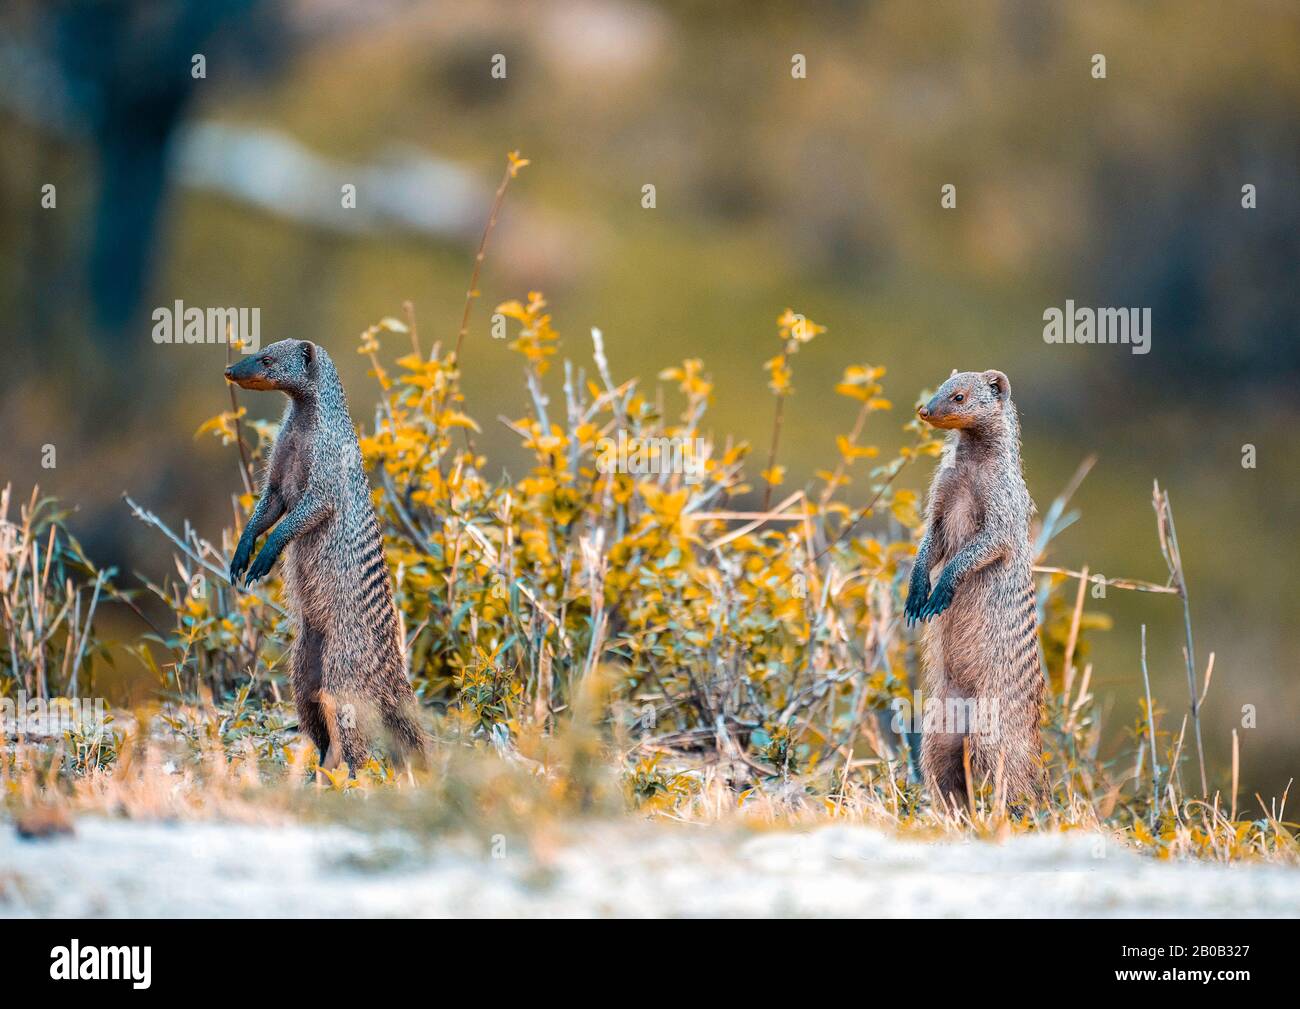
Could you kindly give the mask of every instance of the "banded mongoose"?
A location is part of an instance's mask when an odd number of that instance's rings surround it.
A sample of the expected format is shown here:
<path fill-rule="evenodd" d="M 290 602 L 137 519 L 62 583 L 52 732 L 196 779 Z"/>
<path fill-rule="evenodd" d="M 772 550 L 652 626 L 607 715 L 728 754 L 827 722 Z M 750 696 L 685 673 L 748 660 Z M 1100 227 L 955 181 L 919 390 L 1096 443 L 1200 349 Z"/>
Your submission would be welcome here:
<path fill-rule="evenodd" d="M 926 529 L 913 567 L 905 610 L 908 623 L 929 622 L 924 642 L 927 706 L 941 704 L 945 716 L 959 708 L 984 714 L 991 721 L 977 730 L 945 721 L 942 731 L 923 733 L 921 765 L 928 786 L 935 800 L 964 803 L 968 797 L 962 745 L 966 739 L 974 787 L 987 780 L 1013 803 L 1034 795 L 1039 778 L 1040 737 L 1039 724 L 1043 688 L 1029 532 L 1033 505 L 1022 474 L 1019 422 L 1005 373 L 994 371 L 953 373 L 918 414 L 930 425 L 951 431 L 930 489 L 926 510 Z M 939 566 L 941 571 L 931 591 L 931 572 Z"/>
<path fill-rule="evenodd" d="M 248 390 L 282 390 L 290 401 L 273 448 L 261 496 L 239 540 L 229 571 L 234 584 L 246 570 L 245 587 L 266 576 L 285 549 L 289 549 L 282 569 L 287 599 L 297 629 L 290 656 L 291 679 L 300 728 L 319 748 L 322 766 L 333 768 L 343 761 L 354 774 L 367 759 L 375 736 L 386 733 L 396 761 L 425 757 L 427 738 L 417 719 L 417 702 L 405 674 L 404 649 L 381 538 L 358 443 L 339 376 L 327 351 L 308 340 L 281 340 L 225 369 L 225 378 Z M 269 529 L 270 533 L 250 567 L 254 544 Z"/>

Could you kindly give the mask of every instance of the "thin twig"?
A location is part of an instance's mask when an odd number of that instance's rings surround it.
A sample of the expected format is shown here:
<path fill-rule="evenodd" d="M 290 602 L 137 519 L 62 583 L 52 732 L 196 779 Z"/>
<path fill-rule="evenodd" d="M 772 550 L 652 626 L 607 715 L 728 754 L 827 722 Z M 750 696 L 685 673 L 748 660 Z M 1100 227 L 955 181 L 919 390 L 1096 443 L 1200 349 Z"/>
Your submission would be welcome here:
<path fill-rule="evenodd" d="M 417 359 L 422 359 L 422 353 L 419 340 L 414 305 L 410 299 L 403 302 L 403 309 L 407 321 L 407 325 L 411 339 L 413 352 Z"/>
<path fill-rule="evenodd" d="M 451 358 L 453 364 L 458 363 L 463 342 L 468 330 L 473 302 L 479 296 L 478 285 L 481 268 L 485 258 L 489 237 L 495 226 L 509 182 L 517 173 L 519 166 L 516 160 L 517 152 L 507 159 L 507 166 L 495 195 L 485 227 L 476 253 L 460 326 Z"/>
<path fill-rule="evenodd" d="M 1159 767 L 1154 724 L 1154 709 L 1151 695 L 1147 663 L 1146 632 L 1146 624 L 1141 624 L 1141 665 L 1145 687 L 1147 710 L 1147 717 L 1152 765 L 1153 811 L 1153 819 L 1159 815 Z"/>
<path fill-rule="evenodd" d="M 473 303 L 479 295 L 478 284 L 482 265 L 485 260 L 489 237 L 495 227 L 509 182 L 528 161 L 519 159 L 517 151 L 508 154 L 506 168 L 490 209 L 489 216 L 477 249 L 457 337 L 454 347 L 447 360 L 449 371 L 447 379 L 439 393 L 434 416 L 438 423 L 442 424 L 442 412 L 445 406 L 447 392 L 451 384 L 451 371 L 459 367 L 461 350 L 468 331 Z M 470 437 L 468 428 L 461 428 L 468 447 Z"/>
<path fill-rule="evenodd" d="M 1085 565 L 1080 578 L 1065 650 L 1062 674 L 1063 685 L 1062 700 L 1068 706 L 1074 672 L 1073 659 L 1078 639 L 1088 575 L 1088 567 Z"/>
<path fill-rule="evenodd" d="M 1182 600 L 1184 613 L 1185 649 L 1184 653 L 1189 695 L 1190 708 L 1197 745 L 1198 761 L 1202 788 L 1201 797 L 1205 798 L 1208 793 L 1200 719 L 1200 704 L 1195 685 L 1195 658 L 1189 600 L 1183 567 L 1168 490 L 1162 492 L 1157 482 L 1154 487 L 1153 496 L 1165 559 L 1174 585 Z"/>
<path fill-rule="evenodd" d="M 1239 787 L 1239 742 L 1237 730 L 1233 728 L 1232 733 L 1232 781 L 1231 808 L 1229 820 L 1235 825 Z"/>
<path fill-rule="evenodd" d="M 735 529 L 731 530 L 708 545 L 707 549 L 714 550 L 749 533 L 771 519 L 777 518 L 795 503 L 803 499 L 803 491 L 795 491 L 785 498 L 773 509 L 769 510 L 765 508 L 763 512 L 758 513 L 754 519 Z M 798 515 L 787 517 L 802 519 L 805 515 L 801 511 Z"/>
<path fill-rule="evenodd" d="M 1058 567 L 1042 565 L 1034 565 L 1032 569 L 1035 574 L 1058 574 L 1077 579 L 1085 578 L 1089 583 L 1118 589 L 1167 594 L 1177 594 L 1177 588 L 1134 579 L 1118 578 L 1107 578 L 1099 574 L 1090 574 L 1086 567 L 1082 572 Z"/>
<path fill-rule="evenodd" d="M 70 696 L 74 698 L 78 696 L 78 675 L 81 662 L 85 652 L 90 635 L 95 612 L 105 578 L 104 571 L 96 571 L 96 579 L 83 630 L 70 673 L 69 690 Z"/>
<path fill-rule="evenodd" d="M 898 461 L 870 501 L 860 509 L 857 513 L 823 549 L 812 559 L 812 563 L 816 563 L 838 545 L 865 517 L 870 514 L 910 459 L 904 459 Z"/>
<path fill-rule="evenodd" d="M 239 408 L 235 383 L 227 381 L 232 407 L 232 422 L 234 426 L 241 463 L 241 475 L 245 488 L 246 493 L 253 494 L 255 485 L 250 460 L 243 437 L 239 414 Z M 231 325 L 228 321 L 227 326 L 226 353 L 227 366 L 231 365 L 231 342 L 232 330 Z"/>
<path fill-rule="evenodd" d="M 772 478 L 776 475 L 772 472 L 775 464 L 783 421 L 783 411 L 785 395 L 778 393 L 775 411 L 772 435 L 766 469 L 765 487 L 761 510 L 767 511 L 770 505 L 772 493 L 775 485 Z M 782 354 L 782 364 L 786 355 Z"/>

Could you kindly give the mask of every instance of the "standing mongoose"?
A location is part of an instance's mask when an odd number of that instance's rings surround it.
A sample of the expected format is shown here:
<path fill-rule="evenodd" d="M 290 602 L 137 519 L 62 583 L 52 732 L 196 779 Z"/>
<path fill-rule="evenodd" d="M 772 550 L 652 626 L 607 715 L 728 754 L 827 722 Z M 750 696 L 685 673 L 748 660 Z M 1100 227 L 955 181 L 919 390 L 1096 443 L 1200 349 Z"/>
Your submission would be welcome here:
<path fill-rule="evenodd" d="M 1029 524 L 1034 509 L 1022 473 L 1019 423 L 1005 373 L 994 371 L 953 373 L 918 414 L 930 425 L 951 431 L 931 486 L 926 511 L 926 529 L 913 568 L 905 610 L 907 621 L 929 621 L 925 636 L 926 706 L 941 704 L 945 718 L 941 730 L 932 732 L 927 716 L 920 763 L 932 796 L 965 803 L 967 790 L 962 742 L 966 741 L 974 787 L 986 780 L 997 787 L 999 774 L 1004 795 L 1013 802 L 1032 796 L 1038 781 L 1041 748 L 1039 726 L 1043 681 L 1039 657 Z M 973 710 L 988 720 L 976 731 L 952 723 L 950 713 Z M 941 573 L 931 592 L 931 571 L 942 565 Z"/>
<path fill-rule="evenodd" d="M 300 727 L 319 748 L 323 767 L 345 762 L 354 774 L 367 759 L 375 735 L 386 734 L 397 760 L 424 756 L 428 740 L 416 717 L 417 702 L 405 674 L 404 648 L 379 529 L 357 439 L 340 379 L 326 350 L 305 340 L 282 340 L 225 369 L 226 379 L 246 389 L 283 391 L 290 401 L 271 455 L 260 499 L 240 539 L 229 569 L 234 583 L 247 568 L 246 586 L 267 575 L 284 549 L 289 548 L 283 570 L 287 600 L 297 628 L 291 651 L 291 678 Z M 255 541 L 274 526 L 250 567 Z"/>

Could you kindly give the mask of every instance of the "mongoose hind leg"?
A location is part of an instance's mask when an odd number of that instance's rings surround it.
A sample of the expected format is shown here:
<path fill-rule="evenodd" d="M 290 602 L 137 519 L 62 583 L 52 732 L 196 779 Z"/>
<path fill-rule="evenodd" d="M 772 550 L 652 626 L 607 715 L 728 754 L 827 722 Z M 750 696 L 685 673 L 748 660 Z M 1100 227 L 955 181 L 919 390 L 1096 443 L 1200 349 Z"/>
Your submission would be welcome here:
<path fill-rule="evenodd" d="M 364 735 L 354 725 L 346 728 L 341 726 L 339 734 L 341 752 L 343 761 L 349 766 L 351 776 L 355 776 L 360 768 L 370 761 L 370 748 Z"/>
<path fill-rule="evenodd" d="M 943 802 L 958 808 L 967 802 L 965 771 L 963 759 L 963 733 L 927 732 L 923 734 L 920 763 L 927 787 L 934 801 Z"/>
<path fill-rule="evenodd" d="M 332 694 L 323 689 L 321 694 L 323 705 L 334 714 L 331 726 L 331 757 L 334 761 L 334 766 L 341 762 L 347 765 L 351 776 L 355 777 L 357 773 L 370 759 L 370 736 L 361 726 L 368 721 L 365 710 L 354 694 Z"/>
<path fill-rule="evenodd" d="M 1040 799 L 1042 777 L 1040 760 L 1041 740 L 1036 720 L 1032 725 L 1012 724 L 1004 726 L 996 739 L 986 739 L 977 734 L 971 736 L 971 761 L 972 773 L 978 781 L 988 780 L 996 795 L 1000 793 L 1009 808 Z"/>
<path fill-rule="evenodd" d="M 331 694 L 323 690 L 319 694 L 319 706 L 326 729 L 328 744 L 321 757 L 321 767 L 327 770 L 334 770 L 343 760 L 342 754 L 338 704 L 336 698 Z"/>
<path fill-rule="evenodd" d="M 320 761 L 323 766 L 327 760 L 331 742 L 327 721 L 321 708 L 319 695 L 320 689 L 323 637 L 319 632 L 304 626 L 293 643 L 290 655 L 291 681 L 298 718 L 300 732 L 308 736 L 318 749 Z"/>
<path fill-rule="evenodd" d="M 321 765 L 325 765 L 328 758 L 330 740 L 327 723 L 320 704 L 316 699 L 297 701 L 299 731 L 308 737 L 317 748 Z"/>
<path fill-rule="evenodd" d="M 321 703 L 328 703 L 334 711 L 332 737 L 342 761 L 347 764 L 353 777 L 369 761 L 376 720 L 375 704 L 370 699 L 373 691 L 358 683 L 347 654 L 339 645 L 336 638 L 332 637 L 324 642 L 321 682 Z"/>

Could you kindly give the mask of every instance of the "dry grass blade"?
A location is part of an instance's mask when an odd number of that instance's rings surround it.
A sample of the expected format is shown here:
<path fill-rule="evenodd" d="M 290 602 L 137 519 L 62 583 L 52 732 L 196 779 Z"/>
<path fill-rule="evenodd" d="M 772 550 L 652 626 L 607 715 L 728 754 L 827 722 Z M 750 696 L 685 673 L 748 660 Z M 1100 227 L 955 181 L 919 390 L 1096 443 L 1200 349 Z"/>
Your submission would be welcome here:
<path fill-rule="evenodd" d="M 1152 698 L 1147 664 L 1146 627 L 1144 623 L 1141 627 L 1141 665 L 1143 676 L 1146 701 L 1146 718 L 1149 737 L 1149 751 L 1151 760 L 1152 784 L 1152 818 L 1158 817 L 1160 805 L 1159 794 L 1159 782 L 1160 772 L 1155 730 L 1155 716 Z"/>

